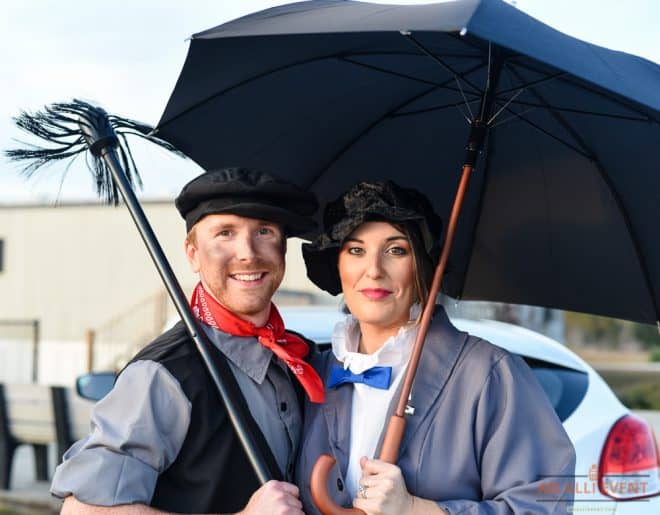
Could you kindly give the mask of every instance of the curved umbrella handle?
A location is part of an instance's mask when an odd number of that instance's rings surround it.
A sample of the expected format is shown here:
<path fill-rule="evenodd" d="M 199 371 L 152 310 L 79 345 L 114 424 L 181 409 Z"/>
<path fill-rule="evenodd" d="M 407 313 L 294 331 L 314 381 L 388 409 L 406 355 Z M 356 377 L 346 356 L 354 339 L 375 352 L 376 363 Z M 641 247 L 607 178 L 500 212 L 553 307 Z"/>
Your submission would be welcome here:
<path fill-rule="evenodd" d="M 317 460 L 312 470 L 310 477 L 310 489 L 313 500 L 317 507 L 323 515 L 365 515 L 362 510 L 355 508 L 343 508 L 335 504 L 328 493 L 327 486 L 327 481 L 330 471 L 336 462 L 335 458 L 327 454 L 321 454 Z"/>

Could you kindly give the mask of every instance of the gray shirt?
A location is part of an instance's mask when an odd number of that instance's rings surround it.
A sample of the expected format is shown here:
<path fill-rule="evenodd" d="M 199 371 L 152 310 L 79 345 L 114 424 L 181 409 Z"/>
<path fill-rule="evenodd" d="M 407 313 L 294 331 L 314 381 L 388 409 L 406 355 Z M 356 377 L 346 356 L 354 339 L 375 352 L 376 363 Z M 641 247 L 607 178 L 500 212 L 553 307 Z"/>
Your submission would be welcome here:
<path fill-rule="evenodd" d="M 153 361 L 144 360 L 132 363 L 120 374 L 112 391 L 95 406 L 92 414 L 90 435 L 74 444 L 63 456 L 63 462 L 56 468 L 50 492 L 57 497 L 72 495 L 84 503 L 107 506 L 135 503 L 150 503 L 159 475 L 174 462 L 186 437 L 189 425 L 192 406 L 176 378 L 162 365 Z M 231 336 L 202 324 L 210 339 L 227 358 L 252 415 L 265 437 L 285 478 L 291 478 L 302 425 L 300 408 L 285 365 L 254 338 Z"/>

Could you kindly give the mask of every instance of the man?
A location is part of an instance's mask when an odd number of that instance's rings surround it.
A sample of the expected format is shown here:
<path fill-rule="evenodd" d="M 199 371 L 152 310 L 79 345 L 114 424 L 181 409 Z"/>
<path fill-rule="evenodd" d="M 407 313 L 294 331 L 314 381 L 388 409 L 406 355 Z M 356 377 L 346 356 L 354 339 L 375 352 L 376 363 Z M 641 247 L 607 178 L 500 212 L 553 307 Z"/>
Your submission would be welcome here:
<path fill-rule="evenodd" d="M 92 418 L 92 433 L 69 449 L 54 476 L 51 492 L 65 499 L 62 513 L 151 513 L 158 510 L 193 513 L 209 512 L 278 513 L 302 514 L 297 487 L 285 481 L 271 481 L 260 487 L 211 379 L 181 321 L 137 354 L 120 374 L 112 391 L 96 405 Z M 186 223 L 185 251 L 193 271 L 201 277 L 190 304 L 213 346 L 213 359 L 227 361 L 249 412 L 248 422 L 271 467 L 290 481 L 302 424 L 296 388 L 303 390 L 315 403 L 323 400 L 323 384 L 303 358 L 309 350 L 306 343 L 297 336 L 286 332 L 271 298 L 283 279 L 286 236 L 302 235 L 315 227 L 311 217 L 318 207 L 313 195 L 257 171 L 232 168 L 205 173 L 186 185 L 175 203 Z"/>

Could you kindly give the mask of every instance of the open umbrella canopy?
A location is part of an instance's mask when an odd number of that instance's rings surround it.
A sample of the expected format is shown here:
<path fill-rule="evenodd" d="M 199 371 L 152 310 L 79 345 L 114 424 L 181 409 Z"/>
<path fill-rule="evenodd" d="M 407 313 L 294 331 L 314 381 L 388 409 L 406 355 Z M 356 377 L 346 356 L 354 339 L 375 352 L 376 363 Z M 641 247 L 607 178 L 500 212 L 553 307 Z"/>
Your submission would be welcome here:
<path fill-rule="evenodd" d="M 464 162 L 465 148 L 476 121 L 488 127 L 486 139 L 465 200 L 442 289 L 452 297 L 526 304 L 573 310 L 651 323 L 660 319 L 660 241 L 657 230 L 660 201 L 660 66 L 634 56 L 598 47 L 564 35 L 499 0 L 464 0 L 430 5 L 396 6 L 333 0 L 323 0 L 279 6 L 194 35 L 184 68 L 156 131 L 206 169 L 237 165 L 262 168 L 316 192 L 323 201 L 332 199 L 358 180 L 390 180 L 422 190 L 446 221 Z"/>

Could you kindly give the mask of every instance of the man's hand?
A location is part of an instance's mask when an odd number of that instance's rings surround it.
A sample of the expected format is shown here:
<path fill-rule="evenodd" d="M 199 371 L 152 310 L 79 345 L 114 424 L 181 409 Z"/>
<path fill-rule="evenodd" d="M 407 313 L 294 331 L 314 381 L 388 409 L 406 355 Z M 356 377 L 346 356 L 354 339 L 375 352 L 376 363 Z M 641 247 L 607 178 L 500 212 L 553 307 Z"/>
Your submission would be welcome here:
<path fill-rule="evenodd" d="M 244 515 L 304 515 L 302 508 L 302 504 L 299 498 L 299 490 L 297 486 L 289 483 L 271 480 L 266 483 L 253 494 L 244 510 L 239 514 Z"/>

